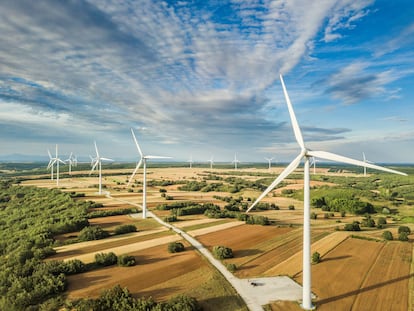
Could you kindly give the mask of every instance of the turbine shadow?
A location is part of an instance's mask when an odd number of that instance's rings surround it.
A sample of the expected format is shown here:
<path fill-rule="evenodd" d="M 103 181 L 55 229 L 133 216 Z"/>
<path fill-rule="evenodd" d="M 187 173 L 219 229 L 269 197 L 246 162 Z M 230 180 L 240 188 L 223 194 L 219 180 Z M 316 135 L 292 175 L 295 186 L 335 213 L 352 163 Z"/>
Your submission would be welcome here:
<path fill-rule="evenodd" d="M 264 252 L 258 249 L 245 249 L 243 250 L 238 250 L 234 252 L 234 256 L 238 258 L 250 256 L 257 255 L 262 253 Z"/>
<path fill-rule="evenodd" d="M 320 300 L 316 302 L 318 306 L 319 306 L 339 300 L 345 298 L 356 295 L 373 290 L 378 289 L 378 288 L 409 279 L 413 277 L 414 277 L 414 273 L 413 273 L 406 276 L 404 276 L 393 279 L 383 282 L 379 283 L 369 286 L 355 290 L 343 294 L 328 298 Z"/>

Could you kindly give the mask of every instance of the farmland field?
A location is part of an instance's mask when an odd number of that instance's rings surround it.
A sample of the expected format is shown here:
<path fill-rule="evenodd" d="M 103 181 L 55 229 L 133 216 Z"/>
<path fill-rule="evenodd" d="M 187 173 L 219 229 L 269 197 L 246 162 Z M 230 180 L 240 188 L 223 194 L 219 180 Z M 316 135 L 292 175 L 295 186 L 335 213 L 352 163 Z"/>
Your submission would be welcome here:
<path fill-rule="evenodd" d="M 76 258 L 86 262 L 93 262 L 95 253 L 113 251 L 118 254 L 127 254 L 135 257 L 137 265 L 133 267 L 108 267 L 94 270 L 68 277 L 67 298 L 72 299 L 98 296 L 103 289 L 119 284 L 128 288 L 135 297 L 144 296 L 164 300 L 181 293 L 195 297 L 206 310 L 247 310 L 242 301 L 224 279 L 203 257 L 178 235 L 172 233 L 151 219 L 132 218 L 129 214 L 88 219 L 91 226 L 99 226 L 112 233 L 118 225 L 135 224 L 139 232 L 102 240 L 64 245 L 56 247 L 57 254 L 47 259 L 67 260 Z M 312 252 L 320 252 L 322 261 L 312 266 L 312 290 L 316 297 L 314 301 L 319 310 L 408 310 L 412 307 L 413 269 L 413 246 L 411 236 L 408 242 L 382 240 L 383 229 L 365 229 L 357 233 L 338 230 L 345 223 L 356 220 L 361 221 L 362 216 L 348 214 L 342 217 L 337 212 L 323 220 L 320 209 L 311 209 L 319 214 L 319 218 L 312 221 Z M 301 285 L 302 279 L 302 202 L 295 196 L 286 196 L 287 191 L 301 191 L 302 179 L 293 178 L 265 198 L 263 202 L 276 203 L 280 210 L 265 210 L 252 213 L 268 217 L 272 222 L 271 226 L 251 225 L 232 219 L 211 219 L 201 215 L 180 216 L 179 221 L 174 224 L 193 236 L 211 251 L 214 245 L 223 245 L 233 250 L 234 258 L 224 260 L 226 264 L 233 263 L 237 268 L 233 275 L 243 279 L 287 275 Z M 222 181 L 231 176 L 250 181 L 257 180 L 256 173 L 274 176 L 282 169 L 274 168 L 270 175 L 268 170 L 247 169 L 234 172 L 216 169 L 210 171 L 200 168 L 151 168 L 148 172 L 148 180 L 173 182 L 164 186 L 157 185 L 148 187 L 148 207 L 161 218 L 170 214 L 169 210 L 155 210 L 156 205 L 188 201 L 202 203 L 214 203 L 222 208 L 227 204 L 218 198 L 233 195 L 223 191 L 186 191 L 178 189 L 184 182 L 205 180 L 206 175 Z M 92 200 L 104 205 L 93 210 L 116 210 L 134 207 L 142 201 L 141 185 L 137 182 L 130 192 L 125 187 L 125 176 L 114 170 L 111 176 L 104 176 L 105 191 L 109 191 L 112 196 L 96 195 L 96 177 L 62 178 L 61 183 L 64 191 L 84 193 L 78 200 Z M 339 173 L 331 173 L 321 168 L 317 173 L 333 177 L 331 181 L 311 180 L 311 187 L 335 187 Z M 269 303 L 270 310 L 300 310 L 298 302 L 277 302 Z M 34 185 L 39 187 L 54 188 L 55 183 L 49 179 L 34 179 L 22 182 L 23 185 Z M 182 241 L 187 249 L 183 253 L 170 254 L 167 250 L 167 244 L 172 241 Z M 261 194 L 258 189 L 245 188 L 233 197 L 254 198 Z M 387 229 L 397 236 L 397 217 L 388 217 Z M 75 232 L 56 237 L 62 244 L 79 233 Z M 412 206 L 400 206 L 402 215 L 409 215 Z M 160 195 L 160 189 L 165 189 L 172 202 Z M 355 178 L 356 174 L 346 173 L 349 178 Z M 207 184 L 217 181 L 206 179 Z M 352 233 L 361 238 L 352 238 Z M 230 308 L 223 309 L 227 302 Z M 138 173 L 136 180 L 142 178 Z M 296 208 L 288 209 L 292 204 Z M 413 229 L 412 223 L 407 224 Z"/>

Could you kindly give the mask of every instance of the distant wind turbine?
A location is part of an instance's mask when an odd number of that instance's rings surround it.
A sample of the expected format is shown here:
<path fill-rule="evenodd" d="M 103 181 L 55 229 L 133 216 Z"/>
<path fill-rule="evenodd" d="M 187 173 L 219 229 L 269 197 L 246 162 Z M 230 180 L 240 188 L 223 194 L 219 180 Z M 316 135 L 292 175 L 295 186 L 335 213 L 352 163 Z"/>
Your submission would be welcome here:
<path fill-rule="evenodd" d="M 210 169 L 214 168 L 213 167 L 214 161 L 214 155 L 212 155 L 209 161 L 208 159 L 208 162 L 210 162 Z"/>
<path fill-rule="evenodd" d="M 316 162 L 319 162 L 319 160 L 313 157 L 312 158 L 312 159 L 310 163 L 310 166 L 314 165 L 313 166 L 313 174 L 316 174 Z"/>
<path fill-rule="evenodd" d="M 72 151 L 69 156 L 65 161 L 66 162 L 69 164 L 69 175 L 71 175 L 72 167 L 72 166 L 76 166 L 77 162 L 76 158 L 74 157 Z"/>
<path fill-rule="evenodd" d="M 187 162 L 189 162 L 189 168 L 192 168 L 193 160 L 192 155 L 191 153 L 190 158 Z"/>
<path fill-rule="evenodd" d="M 127 187 L 129 186 L 132 181 L 133 178 L 141 165 L 142 162 L 143 164 L 143 202 L 142 206 L 143 214 L 143 219 L 147 218 L 146 217 L 147 210 L 146 203 L 146 161 L 150 159 L 167 159 L 172 157 L 145 155 L 143 154 L 135 135 L 133 129 L 131 129 L 131 132 L 140 156 L 140 159 L 128 182 Z"/>
<path fill-rule="evenodd" d="M 231 162 L 234 163 L 234 169 L 237 170 L 237 163 L 241 163 L 240 162 L 237 158 L 236 152 L 234 155 L 234 160 Z"/>
<path fill-rule="evenodd" d="M 309 158 L 313 157 L 365 167 L 406 176 L 406 174 L 398 171 L 371 164 L 323 151 L 312 151 L 305 146 L 304 140 L 285 86 L 282 75 L 280 75 L 280 78 L 290 117 L 295 137 L 301 149 L 299 154 L 282 172 L 248 209 L 247 212 L 253 209 L 256 205 L 262 199 L 298 167 L 302 159 L 304 159 L 304 214 L 303 237 L 303 286 L 302 309 L 311 310 L 314 308 L 311 298 L 311 250 L 310 246 L 311 242 L 310 223 L 310 189 Z"/>
<path fill-rule="evenodd" d="M 265 158 L 267 157 L 263 158 L 268 161 L 268 168 L 270 171 L 271 167 L 271 160 L 272 162 L 273 158 Z"/>
<path fill-rule="evenodd" d="M 366 159 L 365 153 L 363 151 L 362 155 L 363 153 L 363 162 L 365 163 L 369 163 L 373 164 L 374 163 Z M 364 167 L 364 176 L 366 176 L 367 172 L 366 167 Z"/>
<path fill-rule="evenodd" d="M 61 160 L 58 156 L 58 146 L 56 143 L 56 152 L 55 157 L 52 157 L 49 150 L 48 151 L 49 156 L 50 160 L 47 169 L 51 168 L 51 178 L 53 181 L 53 167 L 56 163 L 56 185 L 59 186 L 59 163 L 67 164 L 65 162 Z"/>
<path fill-rule="evenodd" d="M 95 145 L 96 157 L 94 158 L 93 159 L 90 155 L 92 162 L 92 168 L 90 174 L 89 172 L 89 176 L 94 171 L 96 167 L 98 167 L 99 175 L 99 194 L 102 194 L 102 161 L 113 161 L 113 160 L 108 158 L 102 157 L 99 154 L 98 148 L 95 140 L 94 145 Z"/>

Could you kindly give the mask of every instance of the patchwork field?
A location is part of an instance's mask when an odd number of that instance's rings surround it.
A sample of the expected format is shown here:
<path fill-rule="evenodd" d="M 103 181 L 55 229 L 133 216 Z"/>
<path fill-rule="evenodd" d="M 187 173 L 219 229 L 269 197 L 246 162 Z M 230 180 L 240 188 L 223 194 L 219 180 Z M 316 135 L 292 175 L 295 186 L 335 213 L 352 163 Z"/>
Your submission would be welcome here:
<path fill-rule="evenodd" d="M 223 279 L 201 255 L 185 242 L 186 252 L 171 255 L 167 250 L 167 242 L 181 240 L 180 236 L 167 231 L 150 219 L 143 220 L 124 215 L 90 219 L 91 225 L 98 225 L 111 232 L 119 224 L 135 224 L 140 231 L 126 236 L 59 247 L 53 259 L 82 258 L 85 262 L 92 261 L 95 253 L 113 251 L 118 254 L 127 253 L 136 257 L 137 265 L 133 267 L 108 267 L 69 277 L 68 298 L 97 297 L 101 290 L 119 284 L 128 288 L 134 296 L 149 296 L 163 300 L 180 293 L 185 293 L 197 298 L 206 310 L 246 310 L 242 303 L 231 287 L 223 286 Z M 322 256 L 322 262 L 312 266 L 312 290 L 316 296 L 315 303 L 320 310 L 409 310 L 414 278 L 412 267 L 413 243 L 396 242 L 379 242 L 366 239 L 351 238 L 349 232 L 335 230 L 339 221 L 351 221 L 358 218 L 351 216 L 344 218 L 335 217 L 331 219 L 312 221 L 312 252 L 318 251 Z M 266 197 L 264 201 L 277 203 L 281 210 L 255 213 L 269 217 L 275 224 L 271 226 L 248 225 L 228 219 L 209 219 L 201 215 L 181 217 L 182 221 L 175 223 L 211 250 L 216 244 L 232 248 L 235 257 L 224 262 L 237 265 L 235 275 L 240 278 L 249 278 L 288 275 L 301 285 L 302 279 L 302 203 L 294 199 L 275 195 Z M 120 209 L 134 207 L 129 203 L 141 203 L 142 196 L 137 185 L 132 193 L 127 191 L 120 181 L 125 182 L 127 177 L 115 175 L 104 179 L 105 191 L 110 191 L 112 198 L 97 195 L 93 186 L 98 181 L 94 177 L 62 179 L 61 184 L 66 190 L 86 193 L 84 199 L 104 203 L 103 209 Z M 170 203 L 160 196 L 159 188 L 164 188 L 175 201 L 213 202 L 222 206 L 223 202 L 213 196 L 227 196 L 229 193 L 179 191 L 177 185 L 148 187 L 148 205 L 151 210 L 160 203 Z M 201 180 L 207 169 L 161 169 L 149 169 L 148 179 L 165 180 Z M 274 302 L 268 307 L 272 310 L 301 310 L 297 302 Z M 303 181 L 293 179 L 284 187 L 278 189 L 274 192 L 279 195 L 283 189 L 300 189 Z M 54 187 L 54 182 L 49 180 L 34 180 L 23 182 L 43 187 Z M 375 237 L 381 240 L 381 230 L 360 233 L 366 237 Z M 332 186 L 332 183 L 311 181 L 313 186 Z M 244 195 L 257 196 L 261 192 L 249 190 Z M 168 211 L 154 211 L 157 215 L 166 216 Z M 244 172 L 251 175 L 259 170 L 249 169 Z M 229 308 L 225 309 L 223 301 L 229 301 Z M 288 210 L 287 205 L 295 205 L 295 210 Z M 276 174 L 281 170 L 276 167 L 272 173 Z M 250 175 L 245 175 L 245 179 L 255 179 Z M 212 170 L 218 175 L 224 171 Z M 394 234 L 397 227 L 390 227 Z M 62 242 L 69 237 L 62 236 Z M 140 181 L 141 174 L 135 178 Z"/>

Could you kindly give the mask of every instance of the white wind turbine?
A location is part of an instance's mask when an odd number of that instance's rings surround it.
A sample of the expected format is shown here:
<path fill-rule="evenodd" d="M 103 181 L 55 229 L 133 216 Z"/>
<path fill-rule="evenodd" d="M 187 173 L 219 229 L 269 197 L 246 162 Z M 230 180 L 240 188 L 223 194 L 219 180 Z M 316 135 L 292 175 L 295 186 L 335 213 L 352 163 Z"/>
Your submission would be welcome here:
<path fill-rule="evenodd" d="M 50 160 L 47 169 L 51 168 L 51 178 L 53 181 L 53 167 L 56 163 L 56 185 L 59 186 L 59 163 L 67 164 L 65 162 L 61 160 L 58 156 L 58 146 L 56 143 L 56 152 L 55 157 L 52 157 L 49 150 L 48 151 L 49 156 Z"/>
<path fill-rule="evenodd" d="M 143 219 L 147 218 L 146 217 L 147 210 L 146 205 L 146 161 L 149 159 L 163 159 L 172 158 L 170 157 L 161 156 L 145 155 L 143 154 L 137 140 L 135 135 L 133 129 L 131 129 L 131 132 L 140 156 L 140 159 L 128 182 L 127 187 L 129 186 L 133 178 L 141 165 L 142 162 L 143 164 L 143 202 L 142 206 L 143 214 Z"/>
<path fill-rule="evenodd" d="M 270 171 L 271 167 L 271 161 L 275 158 L 265 158 L 267 157 L 263 158 L 268 161 L 268 168 Z"/>
<path fill-rule="evenodd" d="M 302 309 L 310 310 L 314 308 L 311 298 L 311 272 L 310 223 L 310 185 L 309 162 L 309 158 L 314 157 L 321 158 L 327 160 L 345 163 L 365 167 L 369 167 L 374 169 L 402 175 L 408 175 L 401 172 L 356 160 L 324 151 L 312 151 L 306 147 L 292 106 L 283 80 L 282 75 L 280 75 L 281 82 L 289 112 L 290 117 L 296 140 L 301 149 L 299 154 L 282 172 L 262 194 L 258 198 L 249 208 L 247 211 L 248 212 L 283 180 L 298 167 L 302 159 L 304 159 L 304 214 L 303 237 L 303 286 Z"/>
<path fill-rule="evenodd" d="M 214 161 L 214 155 L 212 155 L 209 161 L 208 159 L 208 162 L 210 162 L 210 169 L 214 168 L 213 167 Z"/>
<path fill-rule="evenodd" d="M 312 158 L 312 159 L 310 163 L 310 166 L 314 165 L 313 166 L 313 174 L 316 174 L 316 162 L 319 162 L 319 160 L 313 157 Z"/>
<path fill-rule="evenodd" d="M 68 159 L 65 160 L 65 162 L 68 162 L 69 166 L 69 175 L 71 175 L 72 167 L 72 166 L 76 166 L 77 161 L 75 157 L 74 157 L 72 152 L 71 152 L 68 158 Z"/>
<path fill-rule="evenodd" d="M 192 155 L 191 153 L 190 158 L 187 162 L 189 162 L 189 168 L 192 168 L 192 164 L 194 163 L 193 160 Z"/>
<path fill-rule="evenodd" d="M 366 159 L 365 153 L 363 151 L 362 155 L 363 153 L 363 162 L 366 163 L 372 163 L 370 164 L 374 163 Z M 364 167 L 364 176 L 366 176 L 367 170 L 366 172 L 366 167 Z"/>
<path fill-rule="evenodd" d="M 237 158 L 237 156 L 235 152 L 234 159 L 231 163 L 234 163 L 234 169 L 237 170 L 237 163 L 241 163 L 240 162 Z"/>
<path fill-rule="evenodd" d="M 99 181 L 99 194 L 102 194 L 102 161 L 113 161 L 113 160 L 108 158 L 102 157 L 100 157 L 97 145 L 95 140 L 94 144 L 95 146 L 96 156 L 97 157 L 93 158 L 90 156 L 92 163 L 91 161 L 92 168 L 89 174 L 90 176 L 95 169 L 98 165 Z"/>

